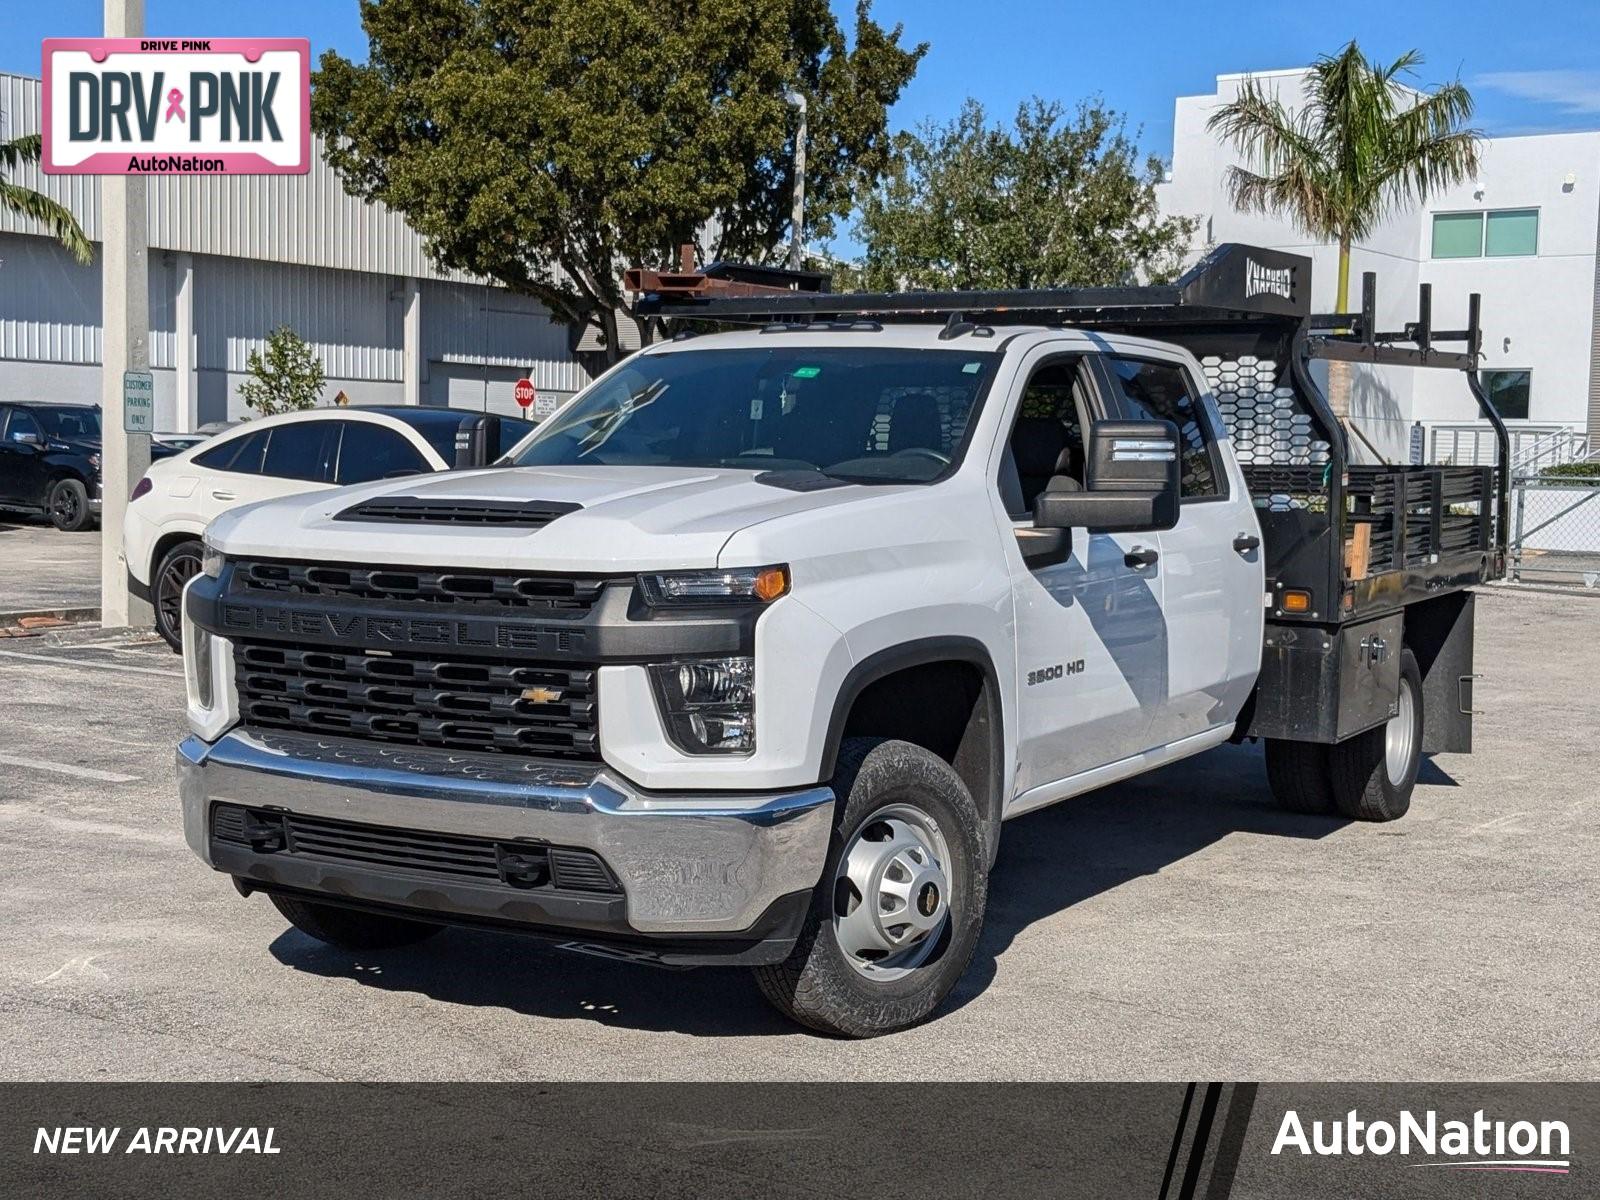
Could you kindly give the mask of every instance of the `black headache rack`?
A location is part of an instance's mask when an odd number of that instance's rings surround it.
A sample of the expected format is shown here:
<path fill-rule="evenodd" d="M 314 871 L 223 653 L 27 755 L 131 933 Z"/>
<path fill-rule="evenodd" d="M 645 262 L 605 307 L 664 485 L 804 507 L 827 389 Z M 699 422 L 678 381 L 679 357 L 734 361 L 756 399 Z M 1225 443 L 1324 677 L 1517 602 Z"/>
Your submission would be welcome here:
<path fill-rule="evenodd" d="M 1145 336 L 1182 345 L 1199 359 L 1241 463 L 1262 525 L 1273 622 L 1344 625 L 1503 575 L 1506 556 L 1509 446 L 1507 431 L 1478 379 L 1479 295 L 1470 295 L 1465 329 L 1434 329 L 1429 285 L 1421 285 L 1417 319 L 1392 332 L 1378 329 L 1375 275 L 1364 275 L 1360 313 L 1319 315 L 1310 311 L 1311 260 L 1301 255 L 1224 243 L 1171 284 L 956 292 L 842 293 L 788 289 L 735 297 L 707 290 L 639 290 L 636 312 L 672 319 L 758 326 L 776 332 L 801 328 L 859 327 L 894 322 L 942 322 L 946 339 L 979 334 L 1007 324 L 1039 324 Z M 1309 370 L 1312 360 L 1457 370 L 1498 437 L 1498 466 L 1352 464 L 1348 436 Z M 1281 597 L 1292 592 L 1308 598 L 1299 612 L 1285 607 Z"/>

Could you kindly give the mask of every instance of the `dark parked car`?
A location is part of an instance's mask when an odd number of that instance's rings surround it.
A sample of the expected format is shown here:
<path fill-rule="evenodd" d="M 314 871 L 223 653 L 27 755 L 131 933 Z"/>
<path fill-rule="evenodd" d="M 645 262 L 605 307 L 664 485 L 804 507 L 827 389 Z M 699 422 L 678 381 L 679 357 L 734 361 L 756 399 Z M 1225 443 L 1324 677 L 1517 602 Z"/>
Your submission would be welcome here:
<path fill-rule="evenodd" d="M 60 403 L 0 401 L 0 509 L 47 516 L 62 531 L 79 531 L 96 520 L 101 508 L 101 420 L 98 406 Z M 151 441 L 151 460 L 168 457 L 204 438 L 170 441 L 157 437 Z"/>
<path fill-rule="evenodd" d="M 48 516 L 57 529 L 72 531 L 83 529 L 96 517 L 100 509 L 101 441 L 99 409 L 88 405 L 0 402 L 0 507 Z"/>

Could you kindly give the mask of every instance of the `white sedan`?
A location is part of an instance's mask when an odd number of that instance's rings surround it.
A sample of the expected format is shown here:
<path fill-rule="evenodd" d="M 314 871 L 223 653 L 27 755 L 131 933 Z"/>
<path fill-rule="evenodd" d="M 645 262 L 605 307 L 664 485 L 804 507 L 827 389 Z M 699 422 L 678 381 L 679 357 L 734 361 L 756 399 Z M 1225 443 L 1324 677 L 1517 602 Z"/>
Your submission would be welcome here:
<path fill-rule="evenodd" d="M 202 565 L 201 535 L 209 521 L 233 506 L 300 492 L 449 469 L 457 463 L 456 438 L 464 419 L 482 415 L 467 410 L 402 406 L 314 410 L 251 420 L 173 456 L 154 462 L 133 490 L 124 525 L 124 551 L 131 593 L 154 605 L 157 631 L 175 649 L 180 649 L 182 588 Z M 499 445 L 487 448 L 490 462 L 532 431 L 532 422 L 500 417 Z"/>

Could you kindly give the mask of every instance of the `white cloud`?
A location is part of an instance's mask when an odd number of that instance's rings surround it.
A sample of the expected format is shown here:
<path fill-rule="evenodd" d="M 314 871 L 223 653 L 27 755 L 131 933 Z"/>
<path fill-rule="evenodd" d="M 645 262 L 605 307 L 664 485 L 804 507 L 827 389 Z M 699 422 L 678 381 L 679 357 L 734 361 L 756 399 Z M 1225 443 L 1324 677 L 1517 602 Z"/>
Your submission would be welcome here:
<path fill-rule="evenodd" d="M 1600 115 L 1600 71 L 1554 69 L 1548 70 L 1493 72 L 1479 75 L 1472 81 L 1473 86 L 1486 88 L 1537 103 L 1556 105 L 1562 113 L 1577 115 Z"/>

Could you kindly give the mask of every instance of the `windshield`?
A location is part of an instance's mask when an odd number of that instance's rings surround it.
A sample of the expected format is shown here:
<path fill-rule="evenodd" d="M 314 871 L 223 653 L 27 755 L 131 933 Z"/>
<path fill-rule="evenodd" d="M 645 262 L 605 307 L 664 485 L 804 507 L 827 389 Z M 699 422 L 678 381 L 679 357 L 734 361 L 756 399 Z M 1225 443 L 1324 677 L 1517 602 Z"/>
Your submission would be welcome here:
<path fill-rule="evenodd" d="M 777 345 L 758 349 L 705 349 L 637 356 L 545 424 L 510 460 L 515 466 L 626 465 L 810 471 L 862 483 L 925 483 L 944 476 L 961 454 L 965 435 L 992 377 L 997 357 L 993 352 L 833 346 L 822 348 Z"/>
<path fill-rule="evenodd" d="M 101 436 L 100 415 L 98 409 L 89 407 L 40 407 L 32 410 L 46 432 L 53 438 L 71 441 L 98 441 Z"/>

